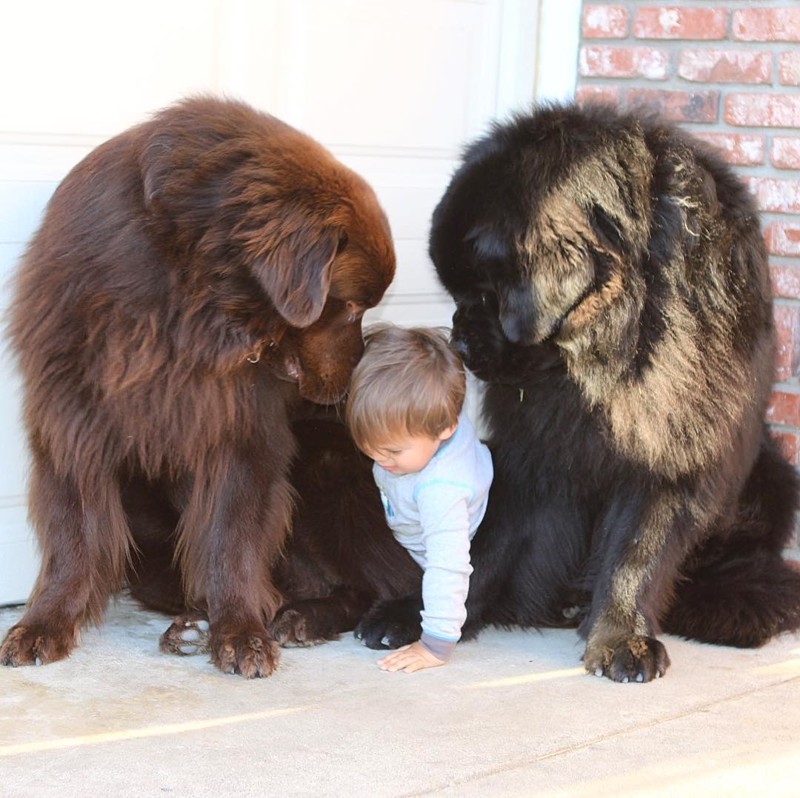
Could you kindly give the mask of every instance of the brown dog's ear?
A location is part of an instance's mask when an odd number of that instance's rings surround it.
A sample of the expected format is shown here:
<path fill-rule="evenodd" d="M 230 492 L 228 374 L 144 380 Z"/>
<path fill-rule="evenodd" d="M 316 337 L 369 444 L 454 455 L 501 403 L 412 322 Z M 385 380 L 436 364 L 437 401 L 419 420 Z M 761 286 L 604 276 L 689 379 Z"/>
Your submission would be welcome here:
<path fill-rule="evenodd" d="M 201 168 L 189 157 L 178 136 L 167 131 L 152 136 L 140 159 L 145 207 L 151 212 L 167 218 L 189 245 L 196 244 L 210 250 L 230 245 L 239 250 L 278 312 L 289 325 L 299 328 L 309 327 L 321 316 L 329 291 L 332 267 L 342 237 L 340 228 L 315 211 L 309 203 L 295 204 L 285 199 L 268 169 L 259 163 L 232 168 L 231 163 L 241 161 L 242 155 L 237 149 L 219 146 L 205 153 Z"/>
<path fill-rule="evenodd" d="M 340 231 L 330 227 L 305 226 L 285 235 L 263 254 L 254 267 L 255 275 L 280 314 L 292 327 L 305 328 L 317 321 L 322 313 L 330 289 L 332 266 L 341 238 Z"/>

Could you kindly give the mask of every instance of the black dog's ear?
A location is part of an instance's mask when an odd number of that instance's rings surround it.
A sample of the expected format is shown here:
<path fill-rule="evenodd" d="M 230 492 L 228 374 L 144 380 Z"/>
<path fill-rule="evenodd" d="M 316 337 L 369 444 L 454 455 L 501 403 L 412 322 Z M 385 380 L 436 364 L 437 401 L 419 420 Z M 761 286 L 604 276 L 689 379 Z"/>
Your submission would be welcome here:
<path fill-rule="evenodd" d="M 258 258 L 253 268 L 256 277 L 282 317 L 293 327 L 305 328 L 317 321 L 321 315 L 330 290 L 332 265 L 343 239 L 341 231 L 333 227 L 323 227 L 307 220 L 302 227 L 281 237 Z"/>

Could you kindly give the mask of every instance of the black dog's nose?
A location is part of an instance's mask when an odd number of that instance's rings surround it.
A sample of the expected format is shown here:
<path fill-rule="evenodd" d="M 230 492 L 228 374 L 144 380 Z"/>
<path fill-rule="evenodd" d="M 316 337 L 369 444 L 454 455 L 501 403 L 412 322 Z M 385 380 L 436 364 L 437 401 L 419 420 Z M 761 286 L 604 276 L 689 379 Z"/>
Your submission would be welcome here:
<path fill-rule="evenodd" d="M 469 355 L 469 348 L 466 341 L 458 337 L 452 337 L 450 342 L 453 349 L 458 353 L 461 358 L 466 360 Z"/>

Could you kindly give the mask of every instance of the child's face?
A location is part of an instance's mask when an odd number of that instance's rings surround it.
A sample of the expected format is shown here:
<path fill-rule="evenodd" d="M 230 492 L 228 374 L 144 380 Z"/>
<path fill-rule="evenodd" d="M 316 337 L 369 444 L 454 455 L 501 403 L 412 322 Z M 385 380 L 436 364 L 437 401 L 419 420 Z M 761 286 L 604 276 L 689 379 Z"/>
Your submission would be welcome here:
<path fill-rule="evenodd" d="M 442 442 L 450 438 L 455 431 L 457 425 L 453 425 L 438 436 L 434 438 L 424 435 L 406 435 L 394 439 L 390 442 L 375 448 L 365 447 L 364 453 L 391 474 L 401 475 L 418 472 L 424 468 L 436 453 Z"/>

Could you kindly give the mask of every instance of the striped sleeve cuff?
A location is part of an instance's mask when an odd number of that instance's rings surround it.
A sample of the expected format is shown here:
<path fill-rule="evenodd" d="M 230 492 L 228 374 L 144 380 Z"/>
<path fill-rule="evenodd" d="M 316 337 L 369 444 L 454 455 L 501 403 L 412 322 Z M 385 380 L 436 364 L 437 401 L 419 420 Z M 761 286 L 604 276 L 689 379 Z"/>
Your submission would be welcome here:
<path fill-rule="evenodd" d="M 449 641 L 434 637 L 423 632 L 420 639 L 421 645 L 438 659 L 444 662 L 448 660 L 452 653 L 456 645 L 457 641 Z"/>

